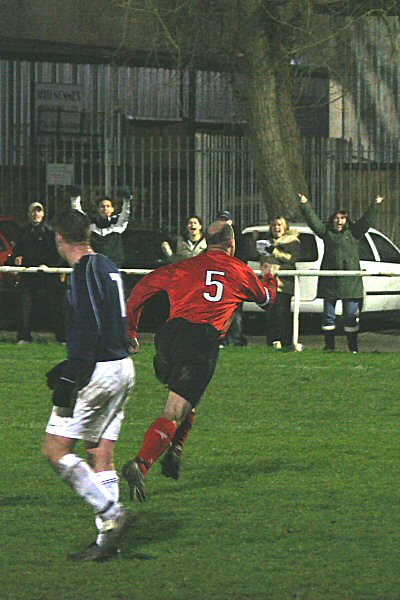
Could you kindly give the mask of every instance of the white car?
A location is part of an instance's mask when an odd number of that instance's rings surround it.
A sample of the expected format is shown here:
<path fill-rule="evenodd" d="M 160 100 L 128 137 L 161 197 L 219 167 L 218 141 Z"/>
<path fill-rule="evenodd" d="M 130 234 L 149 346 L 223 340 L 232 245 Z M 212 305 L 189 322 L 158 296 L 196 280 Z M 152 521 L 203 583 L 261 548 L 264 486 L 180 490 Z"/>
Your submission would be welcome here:
<path fill-rule="evenodd" d="M 399 277 L 395 276 L 363 277 L 365 293 L 363 307 L 363 312 L 376 312 L 400 310 L 400 251 L 394 243 L 383 234 L 371 227 L 360 242 L 360 268 L 368 273 L 396 273 Z M 296 270 L 319 270 L 324 250 L 324 242 L 304 223 L 297 224 L 293 223 L 291 229 L 298 229 L 301 242 L 301 259 L 296 264 Z M 323 308 L 323 300 L 316 297 L 318 277 L 300 277 L 300 313 L 321 313 Z M 254 241 L 265 239 L 265 235 L 269 230 L 269 225 L 256 225 L 245 228 L 242 233 L 246 236 L 251 236 Z M 244 311 L 258 312 L 262 310 L 255 303 L 245 302 L 243 307 Z M 260 261 L 249 261 L 249 265 L 256 271 L 260 268 Z M 339 302 L 337 313 L 341 314 L 341 307 Z"/>

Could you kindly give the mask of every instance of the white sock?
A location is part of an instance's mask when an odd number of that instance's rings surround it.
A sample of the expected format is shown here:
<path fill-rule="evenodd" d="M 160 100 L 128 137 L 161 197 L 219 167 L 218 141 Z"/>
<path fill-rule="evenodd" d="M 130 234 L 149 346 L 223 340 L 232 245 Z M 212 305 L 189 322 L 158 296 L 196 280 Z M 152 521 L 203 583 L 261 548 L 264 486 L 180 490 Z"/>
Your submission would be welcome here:
<path fill-rule="evenodd" d="M 113 500 L 109 491 L 99 481 L 98 477 L 84 460 L 71 453 L 64 456 L 58 461 L 56 467 L 62 477 L 74 490 L 78 494 L 88 502 L 94 509 L 96 513 L 103 513 L 104 511 L 108 518 L 112 518 L 113 513 L 112 508 Z"/>
<path fill-rule="evenodd" d="M 107 491 L 113 501 L 117 502 L 119 498 L 119 479 L 116 470 L 109 470 L 95 473 L 96 477 L 97 477 L 99 482 Z M 100 532 L 104 522 L 102 518 L 97 515 L 95 520 L 97 528 Z M 97 545 L 102 545 L 104 536 L 104 534 L 99 533 L 96 540 Z"/>
<path fill-rule="evenodd" d="M 107 471 L 103 471 L 95 473 L 96 476 L 99 482 L 107 491 L 113 501 L 116 502 L 119 500 L 119 478 L 115 470 L 109 470 Z"/>

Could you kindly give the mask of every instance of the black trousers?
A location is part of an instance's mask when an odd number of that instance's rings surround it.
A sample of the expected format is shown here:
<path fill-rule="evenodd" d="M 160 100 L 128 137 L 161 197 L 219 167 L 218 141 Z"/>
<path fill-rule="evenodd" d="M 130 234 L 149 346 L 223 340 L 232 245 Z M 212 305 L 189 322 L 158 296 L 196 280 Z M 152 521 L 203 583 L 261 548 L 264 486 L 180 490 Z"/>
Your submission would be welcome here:
<path fill-rule="evenodd" d="M 46 321 L 54 332 L 57 340 L 60 341 L 65 341 L 64 324 L 64 294 L 63 287 L 57 275 L 47 275 L 25 274 L 21 278 L 19 286 L 19 294 L 20 308 L 19 321 L 17 335 L 17 340 L 32 341 L 32 330 L 37 330 L 37 316 L 39 312 L 43 312 L 47 313 L 48 317 Z"/>
<path fill-rule="evenodd" d="M 291 311 L 291 295 L 282 292 L 278 292 L 275 304 L 271 310 L 266 311 L 266 344 L 272 346 L 273 341 L 281 341 L 282 346 L 288 347 L 292 345 L 293 325 L 293 321 Z"/>

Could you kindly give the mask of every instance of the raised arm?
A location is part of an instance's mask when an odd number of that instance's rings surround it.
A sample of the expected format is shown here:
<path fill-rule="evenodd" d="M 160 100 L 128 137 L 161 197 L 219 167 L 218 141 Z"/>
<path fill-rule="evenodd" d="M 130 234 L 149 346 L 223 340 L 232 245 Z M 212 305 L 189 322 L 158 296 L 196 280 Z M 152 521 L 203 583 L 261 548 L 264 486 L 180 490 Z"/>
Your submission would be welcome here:
<path fill-rule="evenodd" d="M 351 230 L 353 235 L 358 238 L 363 236 L 374 223 L 375 217 L 380 206 L 384 199 L 385 196 L 377 195 L 364 214 L 356 222 L 351 225 Z"/>
<path fill-rule="evenodd" d="M 81 192 L 80 188 L 76 186 L 72 186 L 70 190 L 70 195 L 71 207 L 73 210 L 77 210 L 82 213 L 84 213 L 84 212 L 81 205 Z"/>
<path fill-rule="evenodd" d="M 131 214 L 131 206 L 133 197 L 131 191 L 126 188 L 123 191 L 123 204 L 121 212 L 120 212 L 116 223 L 113 228 L 121 233 L 126 230 Z"/>
<path fill-rule="evenodd" d="M 327 228 L 319 218 L 310 204 L 307 197 L 303 194 L 299 194 L 300 200 L 300 209 L 308 225 L 312 229 L 315 234 L 322 238 L 326 234 Z"/>

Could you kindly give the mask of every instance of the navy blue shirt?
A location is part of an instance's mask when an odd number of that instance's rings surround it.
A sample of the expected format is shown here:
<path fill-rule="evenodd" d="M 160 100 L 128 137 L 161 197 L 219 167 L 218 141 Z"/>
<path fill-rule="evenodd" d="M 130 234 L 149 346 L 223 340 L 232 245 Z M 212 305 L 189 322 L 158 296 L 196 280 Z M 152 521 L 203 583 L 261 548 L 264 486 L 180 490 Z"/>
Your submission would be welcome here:
<path fill-rule="evenodd" d="M 68 361 L 64 370 L 63 376 L 77 382 L 83 376 L 98 362 L 118 360 L 128 356 L 126 306 L 122 278 L 115 264 L 103 254 L 88 254 L 83 256 L 75 266 L 68 280 L 67 301 L 67 340 Z"/>

